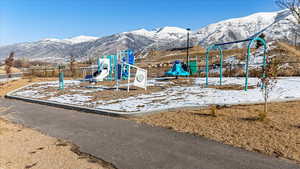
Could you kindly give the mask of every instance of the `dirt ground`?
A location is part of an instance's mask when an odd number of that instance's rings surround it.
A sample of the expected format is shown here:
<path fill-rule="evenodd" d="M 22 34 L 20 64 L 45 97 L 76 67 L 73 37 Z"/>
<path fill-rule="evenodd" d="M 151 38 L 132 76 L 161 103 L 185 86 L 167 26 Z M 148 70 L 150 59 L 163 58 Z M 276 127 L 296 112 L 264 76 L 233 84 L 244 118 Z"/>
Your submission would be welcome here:
<path fill-rule="evenodd" d="M 22 125 L 13 124 L 0 118 L 0 169 L 17 169 L 21 168 L 28 169 L 76 169 L 109 169 L 114 167 L 112 165 L 101 160 L 84 153 L 80 152 L 77 146 L 65 141 L 43 135 L 37 131 L 20 126 Z M 0 83 L 0 97 L 5 95 L 8 92 L 33 82 L 57 80 L 57 78 L 35 78 L 31 80 L 27 79 L 22 79 L 11 81 L 7 83 Z M 0 107 L 0 112 L 6 110 L 7 108 Z"/>
<path fill-rule="evenodd" d="M 257 119 L 259 112 L 263 111 L 263 105 L 244 105 L 221 108 L 217 108 L 216 112 L 217 116 L 216 117 L 212 116 L 212 108 L 200 109 L 190 109 L 176 110 L 168 112 L 164 112 L 141 117 L 137 117 L 132 119 L 140 123 L 144 123 L 157 126 L 168 128 L 176 131 L 194 134 L 218 141 L 227 144 L 243 148 L 250 151 L 254 151 L 285 158 L 300 162 L 300 101 L 294 101 L 296 102 L 276 103 L 269 104 L 269 112 L 265 121 L 260 121 Z"/>
<path fill-rule="evenodd" d="M 115 82 L 107 81 L 103 81 L 105 82 L 99 82 L 96 84 L 94 85 L 103 85 L 112 88 L 104 89 L 103 91 L 99 91 L 91 93 L 85 94 L 85 95 L 94 97 L 93 98 L 92 101 L 103 100 L 108 100 L 121 99 L 136 96 L 140 94 L 150 94 L 154 92 L 158 92 L 161 91 L 166 88 L 163 86 L 149 86 L 148 85 L 147 90 L 133 86 L 130 86 L 130 92 L 127 91 L 127 86 L 125 87 L 119 87 L 119 91 L 116 91 L 116 88 L 110 86 L 114 86 L 115 84 Z M 81 85 L 76 87 L 70 88 L 71 89 L 83 89 L 87 86 L 92 86 L 88 83 L 81 83 Z M 127 84 L 127 81 L 121 81 L 120 84 Z M 66 90 L 64 94 L 69 94 L 71 93 Z M 90 90 L 86 88 L 85 90 Z M 59 92 L 58 95 L 61 95 Z M 77 92 L 73 93 L 76 94 L 76 93 Z"/>
<path fill-rule="evenodd" d="M 8 122 L 1 119 L 0 120 L 0 168 L 7 169 L 50 169 L 96 169 L 113 168 L 111 165 L 100 160 L 89 156 L 78 151 L 78 147 L 67 142 L 46 136 L 36 131 L 14 124 Z"/>
<path fill-rule="evenodd" d="M 22 72 L 20 70 L 14 67 L 11 68 L 11 73 L 17 73 Z M 6 66 L 0 66 L 0 74 L 6 74 L 5 67 Z"/>

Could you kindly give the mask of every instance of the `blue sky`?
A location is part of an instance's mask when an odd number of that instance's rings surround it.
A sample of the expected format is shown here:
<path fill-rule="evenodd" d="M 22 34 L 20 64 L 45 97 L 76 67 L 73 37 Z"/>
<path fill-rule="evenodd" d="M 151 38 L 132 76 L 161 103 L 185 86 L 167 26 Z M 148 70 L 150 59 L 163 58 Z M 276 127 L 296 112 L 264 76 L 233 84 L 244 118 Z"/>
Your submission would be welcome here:
<path fill-rule="evenodd" d="M 231 18 L 245 16 L 257 12 L 266 12 L 280 10 L 275 4 L 273 0 L 179 0 L 85 0 L 0 0 L 0 45 L 5 45 L 19 42 L 34 41 L 46 38 L 67 38 L 81 35 L 96 36 L 103 36 L 121 32 L 143 28 L 150 29 L 167 26 L 176 26 L 184 28 L 198 29 L 208 24 Z"/>

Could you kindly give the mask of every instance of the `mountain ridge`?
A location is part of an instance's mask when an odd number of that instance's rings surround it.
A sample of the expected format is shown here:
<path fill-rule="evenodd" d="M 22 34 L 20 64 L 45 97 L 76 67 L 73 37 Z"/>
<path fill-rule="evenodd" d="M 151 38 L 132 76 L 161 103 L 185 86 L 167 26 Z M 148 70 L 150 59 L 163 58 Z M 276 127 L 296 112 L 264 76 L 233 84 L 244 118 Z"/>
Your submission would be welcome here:
<path fill-rule="evenodd" d="M 14 44 L 6 46 L 0 46 L 0 60 L 7 56 L 10 51 L 15 51 L 17 57 L 23 57 L 33 59 L 40 59 L 55 60 L 58 58 L 64 59 L 72 54 L 81 59 L 100 56 L 106 54 L 111 54 L 115 53 L 119 50 L 130 48 L 143 54 L 139 57 L 147 57 L 146 53 L 152 50 L 165 50 L 175 48 L 186 47 L 187 30 L 179 27 L 166 26 L 164 27 L 152 30 L 148 30 L 143 28 L 127 32 L 123 32 L 103 37 L 94 37 L 81 35 L 76 37 L 64 39 L 44 39 L 39 41 Z M 199 45 L 203 47 L 206 47 L 212 44 L 245 39 L 266 27 L 276 21 L 284 11 L 280 11 L 276 12 L 263 12 L 255 13 L 251 15 L 243 17 L 229 19 L 207 25 L 190 33 L 190 40 L 191 46 Z M 272 26 L 272 29 L 268 29 L 265 33 L 268 41 L 284 40 L 291 41 L 293 36 L 292 27 L 292 23 L 286 20 L 281 20 Z M 245 44 L 241 43 L 228 46 L 224 46 L 227 48 L 240 47 Z M 294 20 L 290 14 L 287 18 Z"/>

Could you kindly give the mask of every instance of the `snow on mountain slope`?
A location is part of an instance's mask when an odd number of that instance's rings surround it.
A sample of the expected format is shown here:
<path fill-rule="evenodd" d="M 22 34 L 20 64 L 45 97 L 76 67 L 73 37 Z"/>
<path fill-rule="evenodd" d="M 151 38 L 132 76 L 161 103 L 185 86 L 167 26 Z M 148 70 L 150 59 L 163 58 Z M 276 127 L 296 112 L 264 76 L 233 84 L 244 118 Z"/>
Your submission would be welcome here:
<path fill-rule="evenodd" d="M 180 28 L 176 27 L 171 27 L 167 26 L 167 27 L 160 28 L 155 30 L 149 31 L 145 29 L 141 29 L 133 31 L 130 32 L 130 33 L 138 35 L 145 36 L 152 39 L 157 40 L 175 40 L 187 34 L 187 30 L 185 29 Z"/>
<path fill-rule="evenodd" d="M 84 42 L 93 41 L 97 39 L 99 39 L 99 37 L 88 36 L 84 36 L 83 35 L 79 36 L 66 39 L 49 38 L 48 38 L 40 40 L 42 41 L 40 42 L 48 43 L 46 42 L 51 43 L 53 42 L 60 43 L 75 44 Z"/>
<path fill-rule="evenodd" d="M 202 28 L 194 32 L 190 36 L 192 46 L 193 45 L 200 45 L 204 47 L 217 43 L 221 43 L 233 41 L 246 39 L 252 36 L 256 33 L 262 30 L 270 25 L 276 21 L 279 21 L 273 25 L 264 32 L 266 36 L 267 41 L 283 40 L 287 40 L 289 41 L 293 39 L 293 23 L 289 21 L 295 22 L 295 20 L 291 14 L 284 20 L 276 20 L 279 18 L 281 19 L 281 17 L 285 11 L 278 11 L 280 12 L 257 13 L 244 17 L 231 19 L 212 24 Z M 165 44 L 161 44 L 161 49 L 175 48 L 186 46 L 186 36 L 184 36 L 170 43 Z M 224 47 L 226 48 L 241 47 L 246 44 L 240 43 L 242 44 L 238 44 L 228 45 Z"/>
<path fill-rule="evenodd" d="M 143 28 L 144 29 L 140 29 L 129 32 L 124 32 L 126 33 L 130 33 L 138 35 L 143 36 L 150 38 L 154 38 L 156 34 L 156 31 L 150 31 Z"/>
<path fill-rule="evenodd" d="M 80 35 L 82 36 L 72 37 L 74 38 L 64 39 L 64 40 L 69 42 L 73 44 L 80 43 L 84 42 L 93 41 L 97 39 L 99 39 L 99 37 L 87 36 Z"/>

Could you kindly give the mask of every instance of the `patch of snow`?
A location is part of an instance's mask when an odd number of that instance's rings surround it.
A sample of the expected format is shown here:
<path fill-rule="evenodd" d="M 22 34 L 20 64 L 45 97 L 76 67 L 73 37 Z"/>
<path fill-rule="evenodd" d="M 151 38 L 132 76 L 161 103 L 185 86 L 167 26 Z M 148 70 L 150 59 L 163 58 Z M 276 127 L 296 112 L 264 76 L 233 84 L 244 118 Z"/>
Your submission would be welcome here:
<path fill-rule="evenodd" d="M 56 97 L 52 97 L 48 99 L 48 101 L 52 101 L 60 103 L 70 104 L 81 105 L 85 105 L 86 102 L 90 101 L 92 97 L 91 96 L 87 96 L 79 94 L 75 94 L 71 95 L 67 94 L 65 95 L 58 96 Z"/>
<path fill-rule="evenodd" d="M 152 39 L 159 40 L 163 40 L 161 39 L 168 40 L 174 40 L 179 38 L 187 34 L 187 30 L 182 28 L 177 27 L 173 27 L 167 26 L 165 27 L 159 28 L 155 30 L 151 30 L 151 31 L 144 29 L 135 30 L 130 32 L 131 33 L 139 35 L 148 37 Z M 126 31 L 125 33 L 127 33 Z"/>
<path fill-rule="evenodd" d="M 0 79 L 0 83 L 2 83 L 16 80 L 20 79 L 20 77 L 16 77 L 12 78 L 4 78 Z"/>
<path fill-rule="evenodd" d="M 94 41 L 100 38 L 96 37 L 90 36 L 84 36 L 83 35 L 79 36 L 65 39 L 49 38 L 43 39 L 39 42 L 48 43 L 55 42 L 60 43 L 75 44 L 84 42 L 93 41 Z"/>
<path fill-rule="evenodd" d="M 64 40 L 69 42 L 73 44 L 81 43 L 83 42 L 94 41 L 98 39 L 99 39 L 99 37 L 87 36 L 80 35 L 82 36 L 72 37 L 74 38 L 64 39 Z"/>
<path fill-rule="evenodd" d="M 238 64 L 239 63 L 239 59 L 236 58 L 236 56 L 231 56 L 226 59 L 224 61 L 225 64 Z"/>
<path fill-rule="evenodd" d="M 26 91 L 21 91 L 14 93 L 14 95 L 19 96 L 33 98 L 42 98 L 47 96 L 44 94 L 40 94 L 39 91 L 35 90 L 24 90 Z"/>
<path fill-rule="evenodd" d="M 260 88 L 250 89 L 246 92 L 241 90 L 221 90 L 210 88 L 204 88 L 200 86 L 205 84 L 205 78 L 201 78 L 196 80 L 197 86 L 187 87 L 178 87 L 176 86 L 160 92 L 149 94 L 151 95 L 140 95 L 136 97 L 132 97 L 123 99 L 114 100 L 103 102 L 95 108 L 100 108 L 109 109 L 117 111 L 138 112 L 143 112 L 175 108 L 197 106 L 207 106 L 213 104 L 234 104 L 263 102 L 263 98 L 261 93 Z M 270 101 L 274 101 L 279 99 L 300 98 L 300 78 L 282 78 L 278 80 L 278 83 L 274 90 L 270 96 Z M 244 85 L 244 78 L 225 78 L 223 82 L 225 84 L 237 84 Z M 249 85 L 257 85 L 258 80 L 254 78 L 249 78 Z M 210 78 L 210 84 L 219 84 L 218 78 Z"/>

